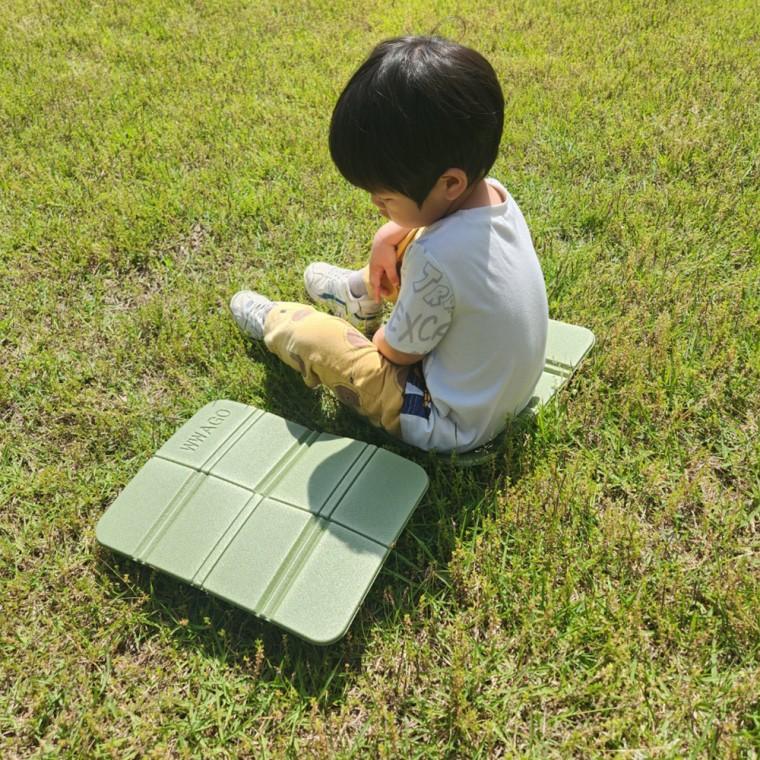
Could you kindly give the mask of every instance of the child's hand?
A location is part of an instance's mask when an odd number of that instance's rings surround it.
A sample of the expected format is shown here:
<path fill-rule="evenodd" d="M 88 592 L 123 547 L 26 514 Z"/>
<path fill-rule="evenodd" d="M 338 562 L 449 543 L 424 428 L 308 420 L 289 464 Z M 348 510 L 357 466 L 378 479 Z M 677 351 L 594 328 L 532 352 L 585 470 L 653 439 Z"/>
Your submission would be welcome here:
<path fill-rule="evenodd" d="M 379 304 L 383 296 L 389 296 L 399 287 L 399 279 L 397 271 L 397 263 L 396 246 L 377 236 L 373 241 L 369 263 L 370 293 Z"/>
<path fill-rule="evenodd" d="M 399 286 L 399 278 L 397 268 L 397 258 L 396 247 L 411 230 L 401 226 L 390 220 L 380 228 L 375 235 L 372 245 L 369 266 L 370 293 L 379 304 L 383 296 L 390 296 L 395 293 Z"/>

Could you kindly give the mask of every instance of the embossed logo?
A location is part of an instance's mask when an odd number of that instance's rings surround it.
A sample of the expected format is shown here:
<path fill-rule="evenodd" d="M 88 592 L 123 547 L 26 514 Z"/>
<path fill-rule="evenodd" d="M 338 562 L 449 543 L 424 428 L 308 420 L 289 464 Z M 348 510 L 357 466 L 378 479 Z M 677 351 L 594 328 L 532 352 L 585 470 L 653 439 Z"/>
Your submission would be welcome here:
<path fill-rule="evenodd" d="M 226 418 L 230 416 L 231 411 L 226 409 L 220 409 L 215 414 L 208 418 L 207 422 L 199 427 L 180 447 L 181 450 L 188 451 L 196 451 L 201 444 L 213 433 L 215 429 L 223 423 Z"/>

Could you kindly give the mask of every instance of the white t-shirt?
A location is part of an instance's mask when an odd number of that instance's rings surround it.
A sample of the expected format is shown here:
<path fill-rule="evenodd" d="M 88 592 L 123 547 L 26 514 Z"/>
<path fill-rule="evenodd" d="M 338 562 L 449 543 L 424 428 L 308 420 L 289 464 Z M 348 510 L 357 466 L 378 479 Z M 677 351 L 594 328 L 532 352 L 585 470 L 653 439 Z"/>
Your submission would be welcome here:
<path fill-rule="evenodd" d="M 548 318 L 547 298 L 543 276 L 524 217 L 512 197 L 496 179 L 488 178 L 489 184 L 497 189 L 504 201 L 497 205 L 460 210 L 431 225 L 406 249 L 401 268 L 401 289 L 385 331 L 386 341 L 396 350 L 424 355 L 422 367 L 427 394 L 411 376 L 400 420 L 403 440 L 423 449 L 465 452 L 490 440 L 504 428 L 508 415 L 516 415 L 528 404 L 544 366 Z"/>

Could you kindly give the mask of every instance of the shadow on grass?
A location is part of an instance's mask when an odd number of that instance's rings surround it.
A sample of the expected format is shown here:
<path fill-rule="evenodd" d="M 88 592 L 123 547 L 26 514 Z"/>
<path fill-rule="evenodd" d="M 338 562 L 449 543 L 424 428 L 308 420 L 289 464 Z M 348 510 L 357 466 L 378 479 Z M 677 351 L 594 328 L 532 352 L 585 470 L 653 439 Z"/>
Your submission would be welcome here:
<path fill-rule="evenodd" d="M 299 375 L 258 346 L 247 348 L 251 360 L 266 362 L 265 383 L 260 390 L 262 408 L 310 428 L 358 439 L 387 449 L 418 463 L 430 477 L 430 486 L 372 586 L 345 638 L 327 647 L 310 644 L 226 602 L 175 579 L 100 548 L 98 570 L 105 583 L 116 586 L 118 595 L 142 597 L 141 618 L 168 631 L 183 646 L 193 647 L 258 680 L 295 690 L 300 696 L 326 704 L 339 700 L 361 667 L 365 647 L 372 638 L 393 634 L 408 616 L 413 620 L 421 596 L 438 599 L 443 607 L 455 603 L 448 571 L 451 555 L 458 542 L 465 541 L 497 507 L 496 494 L 521 478 L 533 464 L 535 422 L 532 416 L 516 419 L 498 444 L 493 461 L 465 469 L 440 456 L 416 450 L 394 440 L 338 403 L 329 392 L 306 388 Z"/>

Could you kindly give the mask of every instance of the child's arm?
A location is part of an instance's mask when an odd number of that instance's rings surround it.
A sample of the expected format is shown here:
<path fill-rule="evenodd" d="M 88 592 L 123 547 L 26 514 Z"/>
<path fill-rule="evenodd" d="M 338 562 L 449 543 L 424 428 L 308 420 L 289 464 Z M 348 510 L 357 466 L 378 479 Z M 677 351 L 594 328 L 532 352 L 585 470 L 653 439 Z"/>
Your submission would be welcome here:
<path fill-rule="evenodd" d="M 420 361 L 424 356 L 420 354 L 414 354 L 402 352 L 395 349 L 390 346 L 385 339 L 384 334 L 384 326 L 381 326 L 374 335 L 372 340 L 380 353 L 393 363 L 399 365 L 410 365 Z"/>
<path fill-rule="evenodd" d="M 388 222 L 381 227 L 375 235 L 372 246 L 369 264 L 370 295 L 374 295 L 375 301 L 380 302 L 383 295 L 388 295 L 393 291 L 382 285 L 383 275 L 387 278 L 394 290 L 399 284 L 397 269 L 396 247 L 409 232 L 410 228 L 401 227 L 394 222 Z"/>

